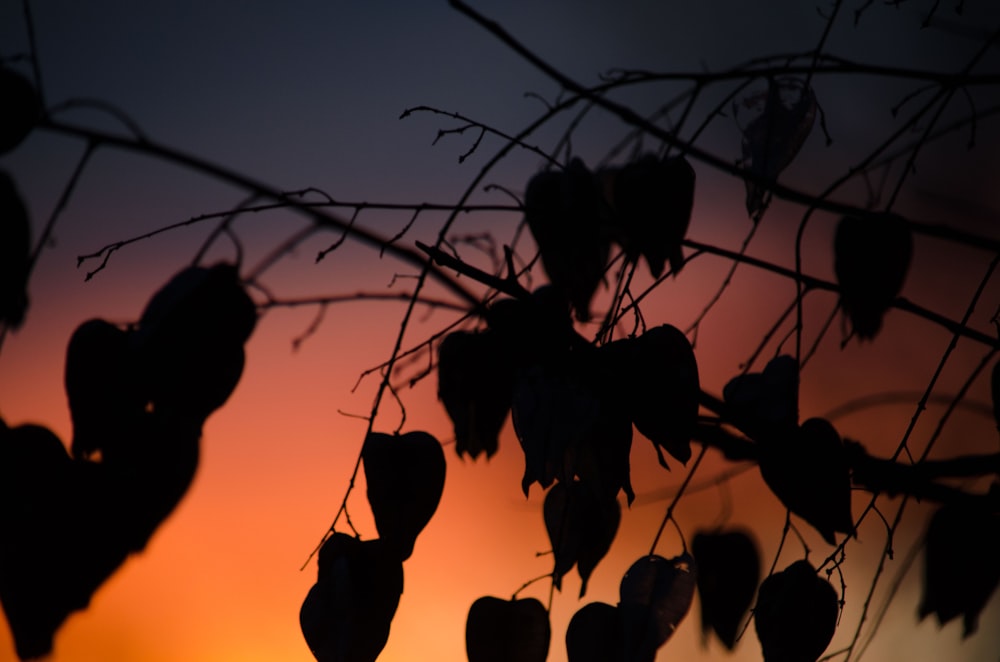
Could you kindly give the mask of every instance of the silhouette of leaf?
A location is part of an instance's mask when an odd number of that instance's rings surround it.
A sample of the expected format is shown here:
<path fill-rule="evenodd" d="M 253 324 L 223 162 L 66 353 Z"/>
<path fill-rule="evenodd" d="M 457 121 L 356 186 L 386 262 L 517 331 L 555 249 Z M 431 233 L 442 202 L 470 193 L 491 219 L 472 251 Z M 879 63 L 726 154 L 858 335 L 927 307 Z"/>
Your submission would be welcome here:
<path fill-rule="evenodd" d="M 826 419 L 812 418 L 804 422 L 794 433 L 766 437 L 760 441 L 760 473 L 770 489 L 787 508 L 813 526 L 830 545 L 835 544 L 835 532 L 854 534 L 850 495 L 851 485 L 849 464 L 843 442 L 834 427 Z"/>
<path fill-rule="evenodd" d="M 792 161 L 811 131 L 815 118 L 817 105 L 814 93 L 804 82 L 791 78 L 769 79 L 767 92 L 751 96 L 742 102 L 744 108 L 758 109 L 760 113 L 743 129 L 742 151 L 744 163 L 754 173 L 769 180 L 774 180 Z M 768 189 L 746 179 L 746 206 L 748 214 L 757 222 L 769 204 L 770 194 Z"/>
<path fill-rule="evenodd" d="M 377 539 L 365 541 L 340 533 L 334 533 L 324 544 L 319 553 L 317 582 L 310 588 L 299 612 L 300 626 L 307 644 L 318 662 L 374 662 L 387 642 L 391 625 L 403 588 L 403 567 L 396 551 Z"/>
<path fill-rule="evenodd" d="M 469 662 L 545 662 L 550 644 L 551 632 L 548 614 L 541 602 L 533 598 L 505 600 L 490 596 L 485 596 L 476 600 L 469 610 L 466 627 L 466 649 Z"/>
<path fill-rule="evenodd" d="M 858 337 L 863 340 L 874 338 L 880 330 L 883 317 L 901 290 L 911 260 L 913 248 L 912 234 L 904 218 L 894 214 L 882 213 L 861 217 L 844 216 L 837 225 L 834 247 L 834 269 L 840 289 L 840 303 Z"/>
<path fill-rule="evenodd" d="M 426 432 L 416 431 L 400 435 L 392 435 L 374 432 L 368 434 L 362 448 L 362 458 L 367 484 L 367 495 L 381 540 L 384 546 L 397 552 L 401 560 L 406 560 L 412 553 L 416 538 L 433 516 L 442 495 L 445 480 L 446 464 L 443 451 L 438 440 Z"/>
<path fill-rule="evenodd" d="M 549 539 L 553 547 L 554 562 L 553 581 L 556 588 L 561 590 L 561 579 L 575 564 L 582 581 L 580 597 L 585 594 L 588 580 L 593 570 L 609 550 L 617 532 L 621 516 L 620 507 L 616 499 L 604 498 L 587 484 L 579 481 L 554 484 L 546 494 L 543 506 L 543 515 Z"/>
<path fill-rule="evenodd" d="M 144 415 L 148 394 L 143 392 L 131 362 L 130 333 L 102 319 L 91 319 L 79 325 L 73 333 L 68 344 L 64 375 L 64 383 L 73 424 L 72 455 L 79 459 L 99 459 L 106 451 L 112 455 L 121 452 L 123 444 L 133 443 L 138 419 Z"/>
<path fill-rule="evenodd" d="M 41 101 L 33 83 L 17 72 L 0 64 L 0 99 L 4 99 L 0 106 L 0 155 L 13 150 L 24 140 L 41 118 L 42 110 Z"/>
<path fill-rule="evenodd" d="M 1000 514 L 974 505 L 945 505 L 937 510 L 931 518 L 926 536 L 923 593 L 918 613 L 920 620 L 934 613 L 941 627 L 961 614 L 964 622 L 963 639 L 977 631 L 979 615 L 1000 583 L 1000 564 L 996 563 L 1000 555 Z M 1000 487 L 1000 483 L 993 483 L 991 490 L 995 496 Z"/>
<path fill-rule="evenodd" d="M 602 215 L 604 204 L 597 179 L 579 158 L 573 158 L 563 171 L 542 171 L 529 180 L 525 194 L 525 220 L 538 246 L 543 266 L 551 284 L 566 295 L 571 303 L 578 319 L 586 322 L 590 317 L 589 304 L 598 286 L 602 280 L 610 248 L 610 242 Z"/>
<path fill-rule="evenodd" d="M 1000 361 L 994 364 L 991 375 L 991 395 L 994 419 L 999 430 L 1000 428 Z"/>
<path fill-rule="evenodd" d="M 703 644 L 707 644 L 707 634 L 713 630 L 729 651 L 734 649 L 742 622 L 752 604 L 760 577 L 760 561 L 758 548 L 751 534 L 745 531 L 735 530 L 700 531 L 695 534 L 692 543 L 692 553 L 697 563 L 697 589 L 701 606 L 702 636 Z"/>
<path fill-rule="evenodd" d="M 723 390 L 728 416 L 737 427 L 757 442 L 763 437 L 786 434 L 798 425 L 798 399 L 799 373 L 797 361 L 789 355 L 779 355 L 770 361 L 761 373 L 749 373 L 735 377 L 728 382 Z"/>
<path fill-rule="evenodd" d="M 244 365 L 244 343 L 249 337 L 256 323 L 256 310 L 253 302 L 241 286 L 234 265 L 219 263 L 212 267 L 190 267 L 181 271 L 152 297 L 143 312 L 132 340 L 139 371 L 147 381 L 151 401 L 154 407 L 171 409 L 177 414 L 203 419 L 225 402 L 237 385 Z"/>
<path fill-rule="evenodd" d="M 658 649 L 670 638 L 689 609 L 695 592 L 697 574 L 695 560 L 689 554 L 685 553 L 677 557 L 668 559 L 655 555 L 644 556 L 635 562 L 624 575 L 620 587 L 620 601 L 618 608 L 622 616 L 626 660 L 638 662 L 652 662 Z"/>
<path fill-rule="evenodd" d="M 497 451 L 499 434 L 510 409 L 514 376 L 511 357 L 492 330 L 479 333 L 460 331 L 447 335 L 440 344 L 438 355 L 438 395 L 452 421 L 456 438 L 456 452 L 461 456 L 467 454 L 474 460 L 484 451 L 489 459 Z"/>
<path fill-rule="evenodd" d="M 624 636 L 621 616 L 617 607 L 601 602 L 596 602 L 588 604 L 577 611 L 570 620 L 565 636 L 568 662 L 624 662 Z"/>
<path fill-rule="evenodd" d="M 568 300 L 551 285 L 543 285 L 532 292 L 530 296 L 523 299 L 500 298 L 487 310 L 486 319 L 490 331 L 496 337 L 497 343 L 504 355 L 510 362 L 510 368 L 515 374 L 532 366 L 550 361 L 555 357 L 563 357 L 570 348 L 570 341 L 574 334 L 572 317 Z"/>
<path fill-rule="evenodd" d="M 4 326 L 16 330 L 22 325 L 29 303 L 27 289 L 28 269 L 31 251 L 30 226 L 28 211 L 13 179 L 6 171 L 0 170 L 0 329 Z M 5 107 L 6 99 L 0 106 Z"/>
<path fill-rule="evenodd" d="M 646 260 L 653 278 L 659 278 L 663 271 L 665 262 L 669 259 L 672 271 L 676 275 L 684 264 L 681 246 L 689 225 L 694 200 L 695 172 L 686 159 L 680 156 L 661 159 L 652 154 L 647 154 L 623 166 L 613 177 L 613 201 L 616 214 L 616 224 L 628 258 L 635 262 L 641 254 Z"/>
<path fill-rule="evenodd" d="M 814 662 L 820 657 L 831 641 L 836 628 L 838 615 L 838 596 L 831 584 L 817 575 L 812 565 L 807 560 L 800 560 L 765 579 L 760 586 L 756 605 L 754 609 L 755 628 L 762 647 L 764 662 Z"/>

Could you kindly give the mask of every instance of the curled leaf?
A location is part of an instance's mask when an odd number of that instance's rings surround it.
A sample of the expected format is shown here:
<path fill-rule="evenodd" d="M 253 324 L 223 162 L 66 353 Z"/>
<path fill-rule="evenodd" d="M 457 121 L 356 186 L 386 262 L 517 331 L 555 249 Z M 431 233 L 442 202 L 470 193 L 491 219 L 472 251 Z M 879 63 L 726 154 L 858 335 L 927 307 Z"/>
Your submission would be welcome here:
<path fill-rule="evenodd" d="M 799 370 L 797 361 L 789 355 L 780 355 L 769 361 L 761 373 L 749 373 L 735 377 L 724 386 L 723 395 L 727 408 L 727 415 L 736 426 L 754 440 L 786 434 L 798 425 L 798 404 Z"/>
<path fill-rule="evenodd" d="M 754 614 L 756 631 L 762 647 L 764 662 L 816 662 L 830 643 L 836 629 L 838 614 L 838 595 L 829 582 L 817 576 L 816 571 L 808 561 L 800 560 L 765 579 L 760 586 Z"/>
<path fill-rule="evenodd" d="M 466 627 L 466 649 L 469 662 L 544 662 L 548 653 L 551 637 L 551 630 L 548 613 L 542 603 L 533 598 L 505 600 L 490 596 L 485 596 L 476 600 L 469 610 Z"/>
<path fill-rule="evenodd" d="M 670 638 L 689 609 L 695 592 L 697 571 L 694 558 L 685 553 L 677 557 L 668 559 L 655 555 L 644 556 L 635 562 L 624 575 L 620 587 L 620 602 L 618 606 L 622 616 L 625 651 L 625 659 L 645 662 L 653 660 L 657 649 Z"/>
<path fill-rule="evenodd" d="M 707 643 L 707 635 L 710 630 L 715 632 L 719 639 L 729 650 L 733 650 L 743 622 L 753 601 L 760 577 L 760 559 L 757 545 L 749 533 L 741 530 L 697 531 L 692 542 L 692 552 L 698 566 L 697 587 L 701 608 L 703 643 Z"/>
<path fill-rule="evenodd" d="M 543 506 L 544 521 L 555 559 L 553 573 L 553 581 L 556 588 L 561 590 L 561 579 L 575 564 L 582 581 L 580 597 L 585 594 L 588 580 L 593 570 L 609 550 L 617 532 L 621 516 L 621 510 L 617 500 L 603 497 L 588 484 L 578 481 L 556 483 L 546 494 Z"/>

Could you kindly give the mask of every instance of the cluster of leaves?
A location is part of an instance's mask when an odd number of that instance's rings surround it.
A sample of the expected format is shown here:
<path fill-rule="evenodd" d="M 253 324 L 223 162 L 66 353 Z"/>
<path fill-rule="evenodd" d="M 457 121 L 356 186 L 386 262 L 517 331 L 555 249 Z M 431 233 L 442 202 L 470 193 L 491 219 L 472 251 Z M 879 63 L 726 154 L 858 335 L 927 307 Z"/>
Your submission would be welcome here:
<path fill-rule="evenodd" d="M 85 608 L 94 592 L 131 554 L 144 549 L 150 537 L 186 493 L 198 465 L 200 432 L 207 417 L 226 402 L 243 372 L 245 344 L 257 322 L 254 303 L 241 287 L 235 266 L 221 263 L 209 268 L 193 267 L 181 271 L 150 299 L 137 324 L 124 329 L 100 319 L 87 320 L 74 331 L 66 353 L 65 382 L 73 427 L 70 455 L 59 438 L 45 427 L 30 425 L 9 428 L 0 420 L 0 550 L 0 597 L 21 659 L 33 659 L 51 653 L 54 634 L 71 612 Z"/>

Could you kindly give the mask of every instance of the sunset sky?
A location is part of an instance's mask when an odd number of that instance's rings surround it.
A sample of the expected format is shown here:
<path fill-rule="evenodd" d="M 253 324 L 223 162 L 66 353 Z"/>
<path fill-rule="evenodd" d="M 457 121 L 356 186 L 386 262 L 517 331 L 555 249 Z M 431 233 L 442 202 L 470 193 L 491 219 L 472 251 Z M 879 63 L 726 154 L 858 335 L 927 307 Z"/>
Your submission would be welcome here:
<path fill-rule="evenodd" d="M 125 112 L 149 138 L 287 191 L 318 187 L 341 202 L 454 204 L 503 142 L 491 135 L 461 164 L 479 132 L 434 137 L 462 122 L 425 112 L 398 119 L 406 108 L 423 105 L 464 115 L 511 135 L 538 118 L 559 95 L 558 86 L 446 2 L 253 2 L 233 3 L 52 0 L 32 3 L 46 105 L 77 99 L 102 100 Z M 377 373 L 358 379 L 390 356 L 405 308 L 402 303 L 361 299 L 329 305 L 312 333 L 317 307 L 273 308 L 264 312 L 248 345 L 244 377 L 228 402 L 204 427 L 200 467 L 191 490 L 141 554 L 134 555 L 56 635 L 53 662 L 303 662 L 313 659 L 299 631 L 298 610 L 316 575 L 315 560 L 299 570 L 326 530 L 345 494 L 378 383 Z M 66 344 L 76 325 L 95 316 L 122 324 L 136 321 L 150 295 L 195 257 L 214 226 L 203 222 L 126 246 L 89 282 L 76 257 L 200 214 L 231 210 L 248 195 L 232 185 L 134 153 L 101 148 L 87 167 L 32 276 L 27 322 L 4 341 L 0 355 L 0 415 L 8 425 L 45 424 L 68 445 L 72 432 L 62 381 Z M 491 462 L 460 460 L 432 375 L 398 392 L 405 409 L 404 430 L 426 430 L 446 444 L 447 478 L 442 504 L 406 562 L 404 592 L 381 660 L 463 660 L 465 617 L 472 602 L 485 594 L 508 598 L 521 584 L 552 570 L 537 485 L 526 500 L 519 488 L 524 459 L 509 422 Z M 559 70 L 589 86 L 613 69 L 692 72 L 725 70 L 756 56 L 808 52 L 822 36 L 830 2 L 577 2 L 513 3 L 487 0 L 471 3 Z M 835 419 L 840 434 L 862 440 L 874 455 L 891 455 L 952 336 L 926 320 L 893 310 L 876 342 L 842 346 L 839 317 L 802 374 L 800 418 L 824 415 L 846 402 L 880 393 L 899 394 L 895 401 Z M 958 72 L 1000 20 L 992 0 L 941 2 L 939 27 L 918 27 L 934 2 L 913 0 L 894 9 L 876 1 L 854 26 L 858 0 L 846 3 L 827 40 L 828 53 L 890 66 Z M 895 208 L 915 218 L 997 238 L 1000 126 L 992 118 L 979 122 L 971 152 L 967 131 L 924 151 Z M 827 147 L 818 125 L 781 181 L 817 194 L 900 125 L 890 111 L 921 82 L 820 75 L 813 83 L 834 143 Z M 660 469 L 650 443 L 636 434 L 631 455 L 637 500 L 625 513 L 618 537 L 580 602 L 575 570 L 554 597 L 549 661 L 565 661 L 564 629 L 574 611 L 593 599 L 615 604 L 621 575 L 650 545 L 685 468 Z M 743 267 L 696 335 L 702 387 L 719 395 L 796 293 L 787 279 Z M 310 237 L 260 278 L 278 298 L 410 291 L 415 268 L 350 240 L 316 265 L 314 255 L 339 237 L 323 233 Z M 1000 600 L 994 594 L 975 637 L 962 642 L 960 625 L 915 620 L 920 595 L 918 559 L 864 660 L 995 660 L 1000 643 Z M 712 450 L 674 513 L 685 536 L 725 521 L 755 530 L 767 567 L 775 557 L 785 513 L 752 467 L 719 488 L 711 480 L 733 466 Z M 904 296 L 951 319 L 961 319 L 993 255 L 977 248 L 918 238 Z M 15 178 L 30 209 L 36 240 L 83 150 L 82 140 L 39 130 L 0 162 Z M 743 184 L 696 162 L 698 185 L 689 238 L 737 250 L 752 224 L 745 211 Z M 703 254 L 644 302 L 646 322 L 688 328 L 723 280 L 730 262 Z M 871 516 L 847 550 L 847 606 L 830 652 L 850 642 L 885 539 L 885 525 Z M 998 450 L 985 374 L 944 430 L 931 458 Z M 308 222 L 289 211 L 242 215 L 235 224 L 247 274 Z M 748 253 L 790 267 L 802 207 L 777 201 L 762 222 Z M 732 655 L 715 640 L 702 649 L 696 605 L 657 659 L 761 660 L 752 629 Z M 494 183 L 519 193 L 544 162 L 538 154 L 516 149 L 489 174 L 471 199 L 477 204 L 510 205 L 508 194 L 481 188 Z M 620 120 L 593 110 L 573 134 L 572 151 L 594 166 L 629 132 Z M 805 272 L 831 281 L 834 217 L 819 213 L 804 236 Z M 497 210 L 458 216 L 454 236 L 490 232 L 499 246 L 510 241 L 521 215 Z M 702 148 L 732 162 L 740 157 L 740 129 L 728 106 L 698 141 Z M 945 367 L 935 394 L 955 394 L 988 348 L 962 339 Z M 5 59 L 29 49 L 21 2 L 1 0 L 0 53 Z M 614 96 L 646 116 L 688 88 L 677 82 L 638 85 Z M 61 110 L 56 119 L 127 136 L 129 128 L 94 105 Z M 457 318 L 449 310 L 417 308 L 403 347 L 419 343 Z M 413 212 L 367 209 L 355 222 L 385 237 L 406 227 Z M 807 297 L 805 342 L 810 344 L 837 302 L 829 292 Z M 914 504 L 893 545 L 900 561 L 921 533 L 929 505 Z M 1000 298 L 1000 281 L 993 277 L 969 323 L 989 335 Z M 365 538 L 376 537 L 360 477 L 348 504 L 351 520 Z M 432 241 L 446 214 L 425 211 L 399 242 Z M 944 409 L 938 402 L 925 411 L 912 435 L 916 453 L 926 446 Z M 527 141 L 550 152 L 573 116 L 565 113 Z M 684 135 L 734 88 L 729 84 L 708 88 Z M 401 408 L 389 397 L 380 408 L 375 430 L 392 432 L 402 421 Z M 868 202 L 865 185 L 853 182 L 832 197 L 860 206 Z M 656 552 L 671 557 L 683 551 L 677 531 L 668 526 Z M 800 520 L 816 564 L 831 548 Z M 236 259 L 233 243 L 220 238 L 206 262 Z M 941 125 L 972 112 L 961 93 L 950 104 Z M 777 567 L 802 559 L 802 545 L 790 536 Z M 994 46 L 974 73 L 1000 71 L 1000 48 Z M 881 606 L 899 564 L 890 563 L 872 605 Z M 0 660 L 15 659 L 9 631 L 0 621 Z M 424 354 L 401 368 L 400 384 L 427 366 Z M 785 323 L 762 354 L 758 370 L 792 327 Z M 549 584 L 542 580 L 521 593 L 547 601 Z M 980 112 L 999 105 L 995 92 L 975 97 Z M 464 244 L 462 254 L 488 268 L 489 261 Z M 648 274 L 639 273 L 633 292 L 650 285 Z M 917 94 L 899 117 L 927 99 Z M 890 520 L 899 502 L 886 500 Z M 610 300 L 602 289 L 594 308 Z M 857 494 L 856 514 L 868 499 Z"/>

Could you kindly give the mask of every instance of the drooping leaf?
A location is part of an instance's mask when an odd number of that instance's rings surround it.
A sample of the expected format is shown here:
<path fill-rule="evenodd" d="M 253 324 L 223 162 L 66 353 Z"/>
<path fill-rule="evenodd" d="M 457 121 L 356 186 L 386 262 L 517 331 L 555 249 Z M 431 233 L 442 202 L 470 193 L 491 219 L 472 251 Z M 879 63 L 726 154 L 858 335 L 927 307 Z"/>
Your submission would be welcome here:
<path fill-rule="evenodd" d="M 40 119 L 42 114 L 41 101 L 33 83 L 19 73 L 5 66 L 0 65 L 0 103 L 0 155 L 13 150 L 25 139 Z"/>
<path fill-rule="evenodd" d="M 834 268 L 840 290 L 840 303 L 858 337 L 863 340 L 873 339 L 881 329 L 883 317 L 901 290 L 911 261 L 913 248 L 912 234 L 905 219 L 895 214 L 882 213 L 861 217 L 845 216 L 839 222 L 836 231 L 834 247 Z"/>
<path fill-rule="evenodd" d="M 757 603 L 754 609 L 755 628 L 762 647 L 764 662 L 815 662 L 823 653 L 831 641 L 836 629 L 838 614 L 838 596 L 832 585 L 817 575 L 815 570 L 807 560 L 800 560 L 765 579 L 759 589 Z"/>
<path fill-rule="evenodd" d="M 244 365 L 244 345 L 256 323 L 256 310 L 253 302 L 240 284 L 236 267 L 220 262 L 212 267 L 190 267 L 178 273 L 152 297 L 143 312 L 132 340 L 139 372 L 146 378 L 152 404 L 158 408 L 165 407 L 183 415 L 204 419 L 227 400 L 239 381 Z"/>
<path fill-rule="evenodd" d="M 553 581 L 556 588 L 561 590 L 561 579 L 575 564 L 582 581 L 580 597 L 585 594 L 588 580 L 594 569 L 610 548 L 617 532 L 621 516 L 621 511 L 617 499 L 603 498 L 600 493 L 582 481 L 558 482 L 550 488 L 546 495 L 543 506 L 543 515 L 549 539 L 552 544 L 554 558 Z"/>
<path fill-rule="evenodd" d="M 995 363 L 991 373 L 991 395 L 994 418 L 996 425 L 1000 431 L 1000 362 Z"/>
<path fill-rule="evenodd" d="M 625 659 L 631 662 L 652 662 L 657 650 L 670 638 L 689 609 L 695 592 L 697 571 L 695 561 L 689 554 L 685 553 L 670 560 L 656 555 L 644 556 L 635 562 L 624 575 L 620 587 L 620 601 L 618 607 L 622 617 L 625 651 Z"/>
<path fill-rule="evenodd" d="M 440 344 L 438 354 L 438 394 L 453 424 L 456 440 L 456 452 L 461 456 L 467 454 L 474 460 L 484 451 L 489 459 L 497 451 L 499 434 L 510 408 L 515 370 L 509 355 L 493 330 L 479 333 L 457 331 L 446 336 Z"/>
<path fill-rule="evenodd" d="M 817 109 L 817 103 L 813 90 L 800 80 L 789 78 L 769 80 L 767 91 L 753 95 L 743 100 L 742 105 L 744 109 L 756 109 L 760 113 L 743 128 L 742 152 L 744 165 L 755 174 L 769 180 L 775 179 L 792 161 L 811 131 Z M 770 194 L 767 187 L 746 179 L 746 206 L 748 213 L 756 223 L 762 216 L 770 201 Z"/>
<path fill-rule="evenodd" d="M 759 468 L 765 483 L 787 508 L 813 526 L 830 545 L 836 544 L 835 532 L 854 534 L 853 519 L 851 513 L 851 484 L 849 463 L 843 442 L 835 428 L 825 419 L 813 418 L 807 420 L 792 434 L 769 437 L 761 440 Z"/>
<path fill-rule="evenodd" d="M 574 337 L 573 323 L 569 301 L 551 285 L 543 285 L 533 291 L 530 296 L 523 299 L 501 298 L 487 309 L 486 318 L 489 330 L 494 336 L 501 351 L 510 364 L 510 369 L 515 373 L 565 354 L 569 349 Z"/>
<path fill-rule="evenodd" d="M 742 530 L 699 531 L 694 536 L 691 549 L 698 566 L 697 587 L 701 608 L 703 644 L 707 643 L 708 631 L 714 631 L 720 640 L 729 650 L 733 650 L 743 622 L 751 606 L 760 578 L 760 560 L 758 548 L 751 534 Z"/>
<path fill-rule="evenodd" d="M 544 662 L 548 653 L 551 637 L 551 629 L 548 613 L 542 603 L 533 598 L 505 600 L 490 596 L 485 596 L 476 600 L 469 610 L 466 627 L 466 649 L 469 662 Z"/>
<path fill-rule="evenodd" d="M 565 636 L 568 662 L 624 662 L 624 635 L 620 613 L 617 607 L 601 602 L 594 602 L 586 605 L 577 611 L 570 620 Z"/>
<path fill-rule="evenodd" d="M 12 176 L 0 169 L 0 328 L 6 327 L 15 330 L 22 325 L 29 303 L 27 291 L 28 268 L 30 260 L 31 247 L 29 214 Z M 0 107 L 4 106 L 5 102 L 0 102 Z"/>
<path fill-rule="evenodd" d="M 645 258 L 653 278 L 659 278 L 668 259 L 675 276 L 680 270 L 684 261 L 681 245 L 689 225 L 694 200 L 695 172 L 686 159 L 680 156 L 661 159 L 651 154 L 647 154 L 623 166 L 614 176 L 613 199 L 617 224 L 627 256 L 634 262 L 641 255 Z"/>
<path fill-rule="evenodd" d="M 735 377 L 728 382 L 723 390 L 728 416 L 745 434 L 758 441 L 762 438 L 786 434 L 798 425 L 798 399 L 799 373 L 797 361 L 789 355 L 780 355 L 769 361 L 761 373 L 749 373 Z"/>
<path fill-rule="evenodd" d="M 445 481 L 446 463 L 440 442 L 427 432 L 414 431 L 401 435 L 394 435 L 372 432 L 367 436 L 362 449 L 362 458 L 367 484 L 367 495 L 382 544 L 398 553 L 401 560 L 406 560 L 412 553 L 415 540 L 433 516 L 440 501 Z"/>
<path fill-rule="evenodd" d="M 538 246 L 543 266 L 553 286 L 564 293 L 571 303 L 578 319 L 585 321 L 590 318 L 590 302 L 603 277 L 611 244 L 601 217 L 604 203 L 597 180 L 581 160 L 575 157 L 562 171 L 542 171 L 532 177 L 525 192 L 525 220 Z"/>
<path fill-rule="evenodd" d="M 324 544 L 319 553 L 317 582 L 310 588 L 299 612 L 300 626 L 307 644 L 318 662 L 374 662 L 385 646 L 403 588 L 403 567 L 396 551 L 377 539 L 365 541 L 340 533 L 334 533 Z"/>
<path fill-rule="evenodd" d="M 918 613 L 920 620 L 933 613 L 942 627 L 961 614 L 964 622 L 963 639 L 977 632 L 979 616 L 1000 583 L 1000 564 L 996 563 L 1000 555 L 1000 514 L 981 507 L 965 505 L 944 505 L 935 512 L 931 519 L 926 536 L 922 597 Z M 1000 490 L 1000 484 L 994 484 L 991 489 L 995 492 Z"/>

